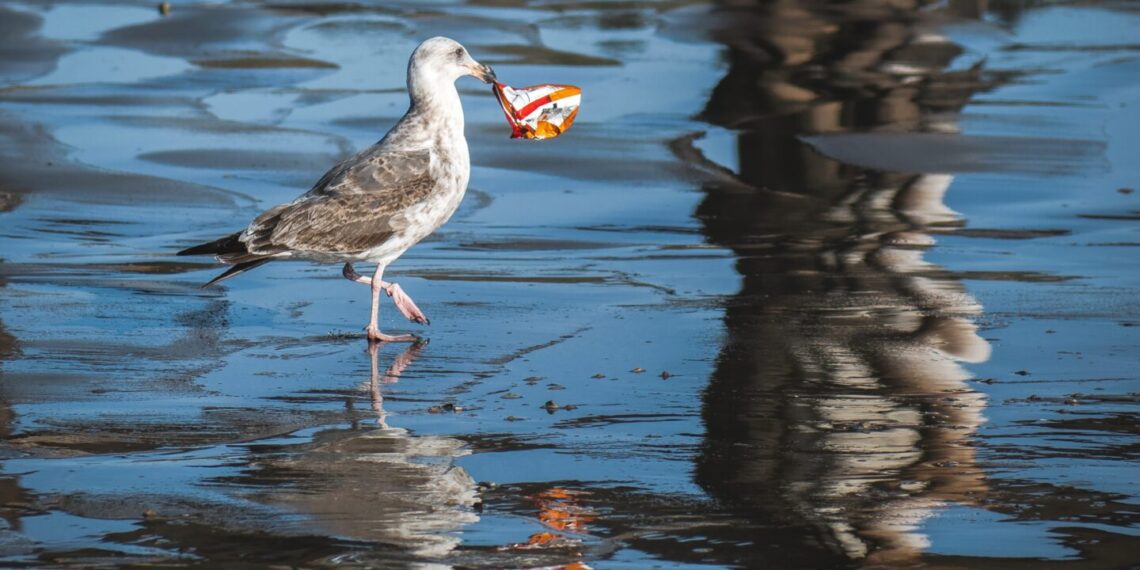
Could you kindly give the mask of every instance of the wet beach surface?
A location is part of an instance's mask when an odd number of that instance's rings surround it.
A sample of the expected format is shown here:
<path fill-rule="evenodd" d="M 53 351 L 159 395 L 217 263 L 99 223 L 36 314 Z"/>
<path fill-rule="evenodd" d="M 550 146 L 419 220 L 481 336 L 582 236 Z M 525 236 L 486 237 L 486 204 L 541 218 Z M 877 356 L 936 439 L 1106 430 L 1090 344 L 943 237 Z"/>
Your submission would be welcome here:
<path fill-rule="evenodd" d="M 13 567 L 265 566 L 419 568 L 877 567 L 1126 568 L 1140 560 L 1140 483 L 1137 476 L 1140 388 L 1140 162 L 1140 11 L 1132 2 L 949 2 L 863 2 L 176 3 L 165 17 L 150 3 L 0 3 L 0 566 Z M 455 37 L 510 85 L 563 82 L 583 87 L 584 108 L 569 134 L 540 144 L 513 141 L 489 90 L 473 79 L 460 79 L 473 164 L 471 189 L 455 219 L 389 270 L 433 321 L 429 328 L 403 322 L 389 304 L 380 310 L 385 330 L 413 330 L 429 343 L 369 347 L 362 337 L 368 293 L 331 266 L 276 262 L 214 288 L 200 288 L 220 267 L 172 252 L 242 227 L 259 211 L 305 191 L 335 160 L 377 140 L 406 109 L 403 68 L 418 40 L 439 34 Z"/>

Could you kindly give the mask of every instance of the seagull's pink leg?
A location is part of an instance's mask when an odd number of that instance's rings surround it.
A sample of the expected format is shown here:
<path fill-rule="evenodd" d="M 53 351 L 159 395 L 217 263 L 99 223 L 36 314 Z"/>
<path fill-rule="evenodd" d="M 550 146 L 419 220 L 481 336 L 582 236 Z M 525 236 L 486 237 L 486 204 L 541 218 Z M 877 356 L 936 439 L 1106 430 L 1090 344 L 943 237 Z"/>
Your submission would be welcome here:
<path fill-rule="evenodd" d="M 424 314 L 407 294 L 402 289 L 398 284 L 382 282 L 381 285 L 390 298 L 392 298 L 399 311 L 409 320 L 425 326 L 431 323 Z"/>
<path fill-rule="evenodd" d="M 346 263 L 342 272 L 345 277 L 358 282 L 367 282 L 371 289 L 371 315 L 369 323 L 365 328 L 369 340 L 383 342 L 415 342 L 418 338 L 410 334 L 400 335 L 387 335 L 381 332 L 378 325 L 379 297 L 380 291 L 384 289 L 382 279 L 384 266 L 379 264 L 371 280 L 366 281 L 355 272 L 350 263 Z"/>
<path fill-rule="evenodd" d="M 426 325 L 430 324 L 429 320 L 408 295 L 402 289 L 398 284 L 381 281 L 380 286 L 394 302 L 399 311 L 410 321 Z M 364 284 L 372 285 L 374 281 L 359 275 L 350 264 L 346 263 L 342 273 L 347 279 Z M 382 272 L 382 268 L 378 267 L 378 276 Z"/>

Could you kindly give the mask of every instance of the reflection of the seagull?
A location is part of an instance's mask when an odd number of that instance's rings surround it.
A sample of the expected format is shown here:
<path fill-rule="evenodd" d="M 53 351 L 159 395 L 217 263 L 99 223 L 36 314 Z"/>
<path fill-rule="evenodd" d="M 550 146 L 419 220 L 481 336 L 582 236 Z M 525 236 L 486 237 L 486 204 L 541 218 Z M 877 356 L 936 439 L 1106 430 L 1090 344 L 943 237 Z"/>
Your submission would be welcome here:
<path fill-rule="evenodd" d="M 383 396 L 380 388 L 380 384 L 392 384 L 398 382 L 399 377 L 412 363 L 427 345 L 427 341 L 422 340 L 414 343 L 395 358 L 390 366 L 383 374 L 379 373 L 378 353 L 382 343 L 376 342 L 370 342 L 368 347 L 371 371 L 369 382 L 369 391 L 371 398 L 371 408 L 377 415 L 377 423 L 381 428 L 390 429 L 386 422 L 387 414 L 383 408 Z"/>
<path fill-rule="evenodd" d="M 473 509 L 477 499 L 475 483 L 465 471 L 454 464 L 455 459 L 468 453 L 464 443 L 454 438 L 438 436 L 416 436 L 401 428 L 389 427 L 380 385 L 394 383 L 426 346 L 417 342 L 403 351 L 383 373 L 379 372 L 378 355 L 382 345 L 370 344 L 371 371 L 368 388 L 379 428 L 327 429 L 315 435 L 313 443 L 299 453 L 291 453 L 265 462 L 267 471 L 286 471 L 296 486 L 267 495 L 266 500 L 308 515 L 310 521 L 337 535 L 399 547 L 418 557 L 435 558 L 445 556 L 459 544 L 459 538 L 451 534 L 478 519 Z"/>
<path fill-rule="evenodd" d="M 958 109 L 982 83 L 970 73 L 942 71 L 961 49 L 920 29 L 917 15 L 897 3 L 869 0 L 855 4 L 774 2 L 726 3 L 717 11 L 725 25 L 716 33 L 728 46 L 729 71 L 713 93 L 704 115 L 711 122 L 734 129 L 740 169 L 732 170 L 706 159 L 695 144 L 675 144 L 678 154 L 709 176 L 698 212 L 709 240 L 734 250 L 744 285 L 726 307 L 727 339 L 703 401 L 707 438 L 697 466 L 697 481 L 730 510 L 762 527 L 789 525 L 811 535 L 799 555 L 807 565 L 833 565 L 849 559 L 874 564 L 914 560 L 927 546 L 917 526 L 946 502 L 972 502 L 987 490 L 971 442 L 983 420 L 984 397 L 969 387 L 963 363 L 985 361 L 991 350 L 972 321 L 982 310 L 958 280 L 923 258 L 934 230 L 959 226 L 963 221 L 942 200 L 954 178 L 939 174 L 913 175 L 858 168 L 824 157 L 802 142 L 800 135 L 858 130 L 916 131 L 953 128 L 927 119 L 933 112 Z M 752 555 L 758 563 L 772 556 L 759 541 Z"/>

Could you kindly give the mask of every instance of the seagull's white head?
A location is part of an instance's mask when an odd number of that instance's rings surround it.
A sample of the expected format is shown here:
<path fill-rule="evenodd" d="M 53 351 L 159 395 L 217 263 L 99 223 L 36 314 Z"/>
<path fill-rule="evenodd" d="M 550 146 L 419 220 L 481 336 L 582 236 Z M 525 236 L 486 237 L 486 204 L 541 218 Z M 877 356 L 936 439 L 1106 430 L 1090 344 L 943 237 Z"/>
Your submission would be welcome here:
<path fill-rule="evenodd" d="M 491 68 L 476 61 L 461 44 L 449 38 L 443 37 L 433 37 L 421 43 L 413 53 L 409 61 L 408 74 L 409 87 L 420 85 L 438 85 L 442 83 L 453 84 L 460 76 L 471 75 L 487 83 L 495 81 L 495 74 Z"/>

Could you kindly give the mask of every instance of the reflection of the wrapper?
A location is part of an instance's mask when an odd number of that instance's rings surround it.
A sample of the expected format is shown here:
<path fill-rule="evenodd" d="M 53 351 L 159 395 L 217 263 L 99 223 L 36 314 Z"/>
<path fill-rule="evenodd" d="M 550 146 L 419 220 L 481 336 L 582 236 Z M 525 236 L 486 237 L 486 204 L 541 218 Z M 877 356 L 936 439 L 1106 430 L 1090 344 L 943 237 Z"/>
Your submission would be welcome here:
<path fill-rule="evenodd" d="M 537 519 L 550 530 L 532 534 L 525 543 L 513 544 L 499 549 L 504 551 L 541 549 L 571 551 L 571 556 L 579 558 L 583 555 L 578 548 L 582 541 L 573 535 L 582 535 L 588 532 L 588 524 L 595 520 L 596 513 L 580 504 L 580 499 L 585 492 L 556 487 L 533 494 L 529 498 L 538 508 Z M 592 568 L 580 560 L 568 563 L 531 569 L 536 570 L 588 570 Z"/>
<path fill-rule="evenodd" d="M 712 495 L 745 518 L 766 526 L 786 521 L 813 530 L 817 554 L 800 554 L 817 565 L 858 558 L 872 564 L 913 560 L 928 546 L 917 526 L 946 502 L 973 502 L 987 490 L 971 441 L 984 419 L 985 398 L 966 383 L 971 376 L 960 364 L 987 360 L 991 350 L 972 321 L 982 310 L 958 280 L 923 258 L 933 230 L 957 227 L 963 222 L 942 200 L 954 178 L 941 174 L 912 175 L 857 168 L 823 156 L 800 140 L 800 135 L 858 130 L 898 131 L 953 130 L 953 126 L 929 118 L 934 112 L 958 108 L 982 85 L 975 70 L 942 71 L 961 49 L 922 28 L 913 4 L 869 1 L 853 4 L 766 2 L 734 3 L 718 9 L 719 37 L 728 47 L 729 72 L 714 91 L 703 116 L 709 121 L 735 129 L 739 168 L 732 171 L 705 158 L 695 145 L 678 153 L 711 177 L 697 213 L 710 240 L 735 251 L 744 286 L 728 303 L 725 321 L 729 333 L 703 401 L 707 435 L 696 478 Z M 757 549 L 758 562 L 771 555 Z"/>
<path fill-rule="evenodd" d="M 453 461 L 469 452 L 462 441 L 442 436 L 414 436 L 404 429 L 388 426 L 380 385 L 394 383 L 425 347 L 418 342 L 396 357 L 384 373 L 379 372 L 378 354 L 381 346 L 374 344 L 369 347 L 371 366 L 368 388 L 379 428 L 329 429 L 316 434 L 313 443 L 300 452 L 266 461 L 266 470 L 286 470 L 297 485 L 286 490 L 266 495 L 266 500 L 308 515 L 308 524 L 316 524 L 337 535 L 397 546 L 417 556 L 438 558 L 452 551 L 461 542 L 454 532 L 479 519 L 473 508 L 477 501 L 476 483 Z"/>

